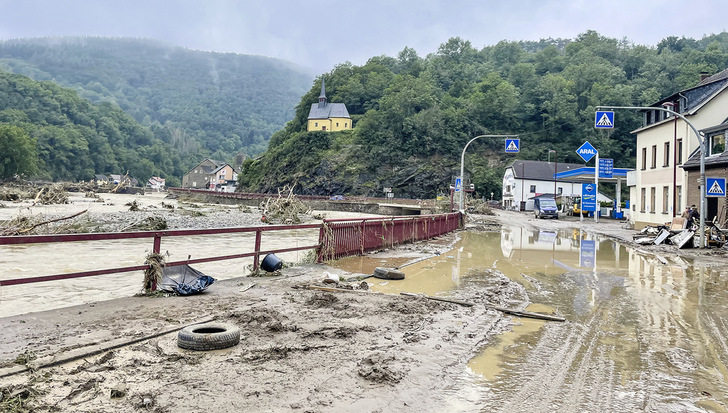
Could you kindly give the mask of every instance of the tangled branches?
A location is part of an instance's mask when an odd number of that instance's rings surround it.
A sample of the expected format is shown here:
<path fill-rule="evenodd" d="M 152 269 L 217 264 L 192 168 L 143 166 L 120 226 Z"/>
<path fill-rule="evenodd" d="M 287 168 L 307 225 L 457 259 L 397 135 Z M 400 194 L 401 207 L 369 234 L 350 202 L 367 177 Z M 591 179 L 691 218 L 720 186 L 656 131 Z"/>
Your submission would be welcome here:
<path fill-rule="evenodd" d="M 293 194 L 293 186 L 287 186 L 278 189 L 278 194 L 277 198 L 267 198 L 262 202 L 261 207 L 263 214 L 262 221 L 270 223 L 299 224 L 301 220 L 298 215 L 309 213 L 310 209 Z"/>

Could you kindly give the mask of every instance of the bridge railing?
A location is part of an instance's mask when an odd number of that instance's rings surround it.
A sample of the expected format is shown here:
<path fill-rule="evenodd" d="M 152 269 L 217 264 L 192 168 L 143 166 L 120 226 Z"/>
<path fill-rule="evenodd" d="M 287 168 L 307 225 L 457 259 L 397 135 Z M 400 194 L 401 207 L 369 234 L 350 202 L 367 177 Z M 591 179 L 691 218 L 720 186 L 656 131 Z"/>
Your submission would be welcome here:
<path fill-rule="evenodd" d="M 387 247 L 393 247 L 400 244 L 428 239 L 450 232 L 460 227 L 461 220 L 459 212 L 446 214 L 376 218 L 340 219 L 325 220 L 321 229 L 319 238 L 321 246 L 319 250 L 319 261 L 338 259 L 346 256 L 357 255 Z"/>
<path fill-rule="evenodd" d="M 348 197 L 341 199 L 334 199 L 328 196 L 304 195 L 294 195 L 301 200 L 312 200 L 342 202 L 374 202 L 397 203 L 409 204 L 428 205 L 433 203 L 433 200 L 418 199 L 396 198 L 360 197 L 362 196 Z M 180 188 L 167 188 L 171 193 L 184 193 L 211 196 L 222 198 L 239 199 L 262 199 L 276 197 L 278 194 L 254 193 L 232 192 L 225 192 L 206 189 Z"/>
<path fill-rule="evenodd" d="M 157 254 L 161 253 L 162 238 L 245 233 L 256 233 L 252 251 L 226 255 L 167 262 L 165 266 L 173 266 L 253 257 L 253 271 L 258 271 L 260 264 L 260 257 L 272 253 L 279 253 L 317 249 L 319 261 L 360 254 L 381 248 L 434 237 L 458 229 L 460 220 L 458 212 L 450 214 L 377 218 L 344 219 L 326 220 L 322 223 L 295 225 L 278 225 L 208 229 L 197 229 L 108 233 L 8 236 L 0 236 L 0 245 L 13 245 L 102 241 L 146 238 L 152 240 L 152 252 Z M 319 229 L 319 244 L 266 250 L 261 249 L 262 233 L 269 233 L 303 229 Z M 137 271 L 143 271 L 150 267 L 147 263 L 140 265 L 10 279 L 0 281 L 0 286 L 6 286 Z M 81 257 L 83 251 L 78 251 Z"/>

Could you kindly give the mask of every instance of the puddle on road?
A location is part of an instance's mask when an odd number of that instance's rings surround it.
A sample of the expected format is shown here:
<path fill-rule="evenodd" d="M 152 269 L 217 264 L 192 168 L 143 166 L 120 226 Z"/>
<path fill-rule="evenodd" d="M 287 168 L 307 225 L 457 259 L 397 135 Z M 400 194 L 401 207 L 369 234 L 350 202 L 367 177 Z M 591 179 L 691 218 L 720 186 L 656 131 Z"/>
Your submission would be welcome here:
<path fill-rule="evenodd" d="M 514 317 L 512 330 L 495 338 L 470 360 L 464 374 L 464 387 L 475 386 L 478 397 L 477 408 L 483 411 L 507 411 L 528 405 L 536 409 L 566 407 L 593 411 L 642 410 L 647 406 L 656 411 L 728 411 L 728 271 L 695 265 L 675 255 L 657 257 L 619 244 L 610 239 L 576 230 L 544 231 L 505 226 L 499 233 L 462 232 L 453 248 L 433 257 L 401 268 L 407 278 L 401 281 L 388 281 L 370 278 L 374 291 L 397 294 L 403 291 L 444 297 L 455 295 L 464 282 L 478 282 L 492 267 L 524 286 L 532 303 L 528 311 L 558 314 L 567 318 L 566 324 Z M 397 267 L 402 261 L 365 256 L 341 260 L 333 265 L 345 270 L 371 274 L 376 266 Z M 474 389 L 462 389 L 463 399 L 470 399 Z"/>

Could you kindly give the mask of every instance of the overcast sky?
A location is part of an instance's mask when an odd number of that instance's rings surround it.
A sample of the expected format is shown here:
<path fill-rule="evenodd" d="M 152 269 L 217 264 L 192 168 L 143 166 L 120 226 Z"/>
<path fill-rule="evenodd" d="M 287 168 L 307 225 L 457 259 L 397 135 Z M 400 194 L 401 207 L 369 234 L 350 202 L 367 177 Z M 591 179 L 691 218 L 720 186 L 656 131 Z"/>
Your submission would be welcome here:
<path fill-rule="evenodd" d="M 439 45 L 456 36 L 469 40 L 477 49 L 506 40 L 538 40 L 542 38 L 573 38 L 591 28 L 608 37 L 629 40 L 637 44 L 654 45 L 667 36 L 700 38 L 725 31 L 728 25 L 726 0 L 657 1 L 653 0 L 617 0 L 605 1 L 571 0 L 482 0 L 478 1 L 392 0 L 287 0 L 198 0 L 0 0 L 0 40 L 28 37 L 78 35 L 139 37 L 156 39 L 193 49 L 262 55 L 280 58 L 314 69 L 317 73 L 330 71 L 336 64 L 348 61 L 361 66 L 372 56 L 383 55 L 394 56 L 406 46 L 414 48 L 421 57 L 436 51 Z"/>

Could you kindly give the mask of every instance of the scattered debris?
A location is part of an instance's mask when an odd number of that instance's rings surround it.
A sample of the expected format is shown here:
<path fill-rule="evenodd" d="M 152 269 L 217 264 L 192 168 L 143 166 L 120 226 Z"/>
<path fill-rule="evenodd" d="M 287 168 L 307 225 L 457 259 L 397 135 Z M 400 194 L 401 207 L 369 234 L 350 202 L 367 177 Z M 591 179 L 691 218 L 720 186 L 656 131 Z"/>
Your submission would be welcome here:
<path fill-rule="evenodd" d="M 3 223 L 0 229 L 0 236 L 29 235 L 37 228 L 49 224 L 74 218 L 87 212 L 89 210 L 87 209 L 72 215 L 64 217 L 47 220 L 36 222 L 38 219 L 42 219 L 42 215 L 38 215 L 34 217 L 22 216 L 10 220 Z"/>
<path fill-rule="evenodd" d="M 268 223 L 299 224 L 301 221 L 298 214 L 306 214 L 310 212 L 309 208 L 293 194 L 293 186 L 286 186 L 278 189 L 278 198 L 266 198 L 261 204 L 262 215 L 263 215 L 262 221 Z M 284 197 L 283 193 L 287 193 Z"/>
<path fill-rule="evenodd" d="M 157 216 L 151 216 L 139 221 L 134 223 L 120 230 L 120 232 L 135 231 L 150 231 L 163 230 L 168 228 L 167 221 L 163 217 Z"/>

